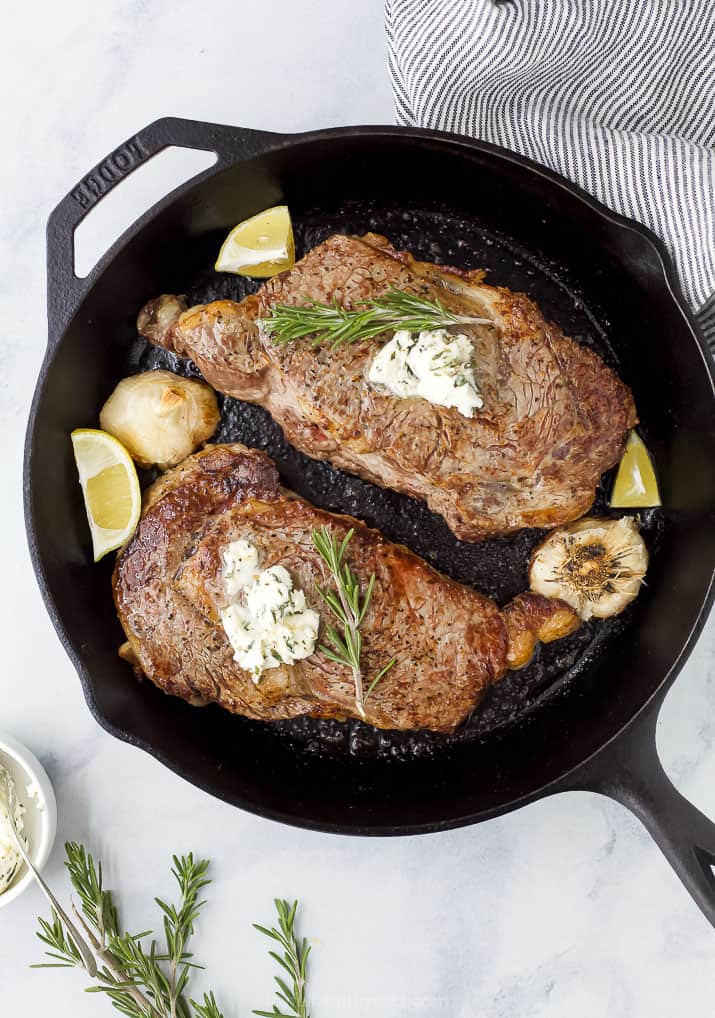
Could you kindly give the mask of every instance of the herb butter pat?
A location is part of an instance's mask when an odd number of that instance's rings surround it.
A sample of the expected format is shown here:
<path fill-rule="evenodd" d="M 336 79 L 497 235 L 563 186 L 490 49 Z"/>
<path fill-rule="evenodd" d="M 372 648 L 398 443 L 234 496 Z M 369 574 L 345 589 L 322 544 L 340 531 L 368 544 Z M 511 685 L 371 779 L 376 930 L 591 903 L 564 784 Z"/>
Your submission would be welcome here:
<path fill-rule="evenodd" d="M 11 827 L 8 812 L 9 807 L 3 797 L 0 801 L 0 894 L 4 893 L 10 886 L 14 880 L 22 861 Z M 27 848 L 27 841 L 23 833 L 24 823 L 23 818 L 25 807 L 18 802 L 15 807 L 14 815 L 15 827 Z M 12 782 L 10 775 L 6 771 L 8 781 Z"/>
<path fill-rule="evenodd" d="M 464 334 L 451 335 L 445 328 L 420 332 L 417 336 L 406 330 L 399 330 L 374 358 L 368 372 L 369 382 L 383 386 L 398 397 L 419 396 L 437 405 L 456 408 L 464 417 L 472 417 L 474 410 L 483 407 L 483 401 L 478 391 L 473 370 L 473 346 Z"/>
<path fill-rule="evenodd" d="M 290 574 L 283 566 L 277 565 L 264 570 L 260 568 L 258 551 L 249 541 L 237 540 L 228 545 L 223 552 L 223 575 L 225 591 L 231 602 L 219 615 L 234 652 L 234 658 L 241 668 L 251 673 L 254 683 L 258 682 L 263 671 L 309 657 L 314 651 L 319 629 L 319 613 L 307 607 L 304 591 L 294 588 Z"/>

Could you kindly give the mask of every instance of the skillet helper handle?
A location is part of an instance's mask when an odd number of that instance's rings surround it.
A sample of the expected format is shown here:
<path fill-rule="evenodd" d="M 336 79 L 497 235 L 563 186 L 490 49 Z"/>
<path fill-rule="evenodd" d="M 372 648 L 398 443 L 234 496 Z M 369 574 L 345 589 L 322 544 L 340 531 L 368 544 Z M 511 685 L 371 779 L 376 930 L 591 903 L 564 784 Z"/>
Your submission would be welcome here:
<path fill-rule="evenodd" d="M 656 725 L 660 702 L 650 709 L 587 767 L 584 781 L 578 783 L 578 787 L 602 793 L 619 802 L 639 818 L 663 853 L 706 918 L 715 928 L 715 878 L 712 867 L 715 863 L 715 823 L 709 819 L 677 790 L 663 769 L 656 749 Z"/>
<path fill-rule="evenodd" d="M 49 343 L 60 334 L 93 282 L 94 270 L 85 278 L 76 276 L 74 262 L 74 231 L 102 198 L 135 170 L 167 147 L 175 146 L 217 153 L 217 165 L 202 172 L 210 174 L 241 159 L 249 158 L 273 147 L 283 139 L 283 135 L 244 128 L 166 117 L 153 122 L 128 139 L 94 167 L 61 201 L 50 215 L 47 228 L 47 274 Z"/>

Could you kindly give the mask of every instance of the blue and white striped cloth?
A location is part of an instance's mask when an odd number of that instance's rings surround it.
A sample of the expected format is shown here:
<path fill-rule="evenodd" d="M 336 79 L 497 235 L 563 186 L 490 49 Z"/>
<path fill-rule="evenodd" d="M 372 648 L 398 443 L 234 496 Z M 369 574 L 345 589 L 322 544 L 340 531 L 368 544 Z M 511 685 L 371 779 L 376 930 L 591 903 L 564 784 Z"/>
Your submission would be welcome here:
<path fill-rule="evenodd" d="M 711 344 L 715 348 L 715 20 L 715 0 L 480 0 L 386 0 L 385 12 L 390 66 L 398 122 L 471 135 L 527 155 L 575 181 L 609 207 L 648 226 L 664 240 L 675 260 L 685 294 Z"/>

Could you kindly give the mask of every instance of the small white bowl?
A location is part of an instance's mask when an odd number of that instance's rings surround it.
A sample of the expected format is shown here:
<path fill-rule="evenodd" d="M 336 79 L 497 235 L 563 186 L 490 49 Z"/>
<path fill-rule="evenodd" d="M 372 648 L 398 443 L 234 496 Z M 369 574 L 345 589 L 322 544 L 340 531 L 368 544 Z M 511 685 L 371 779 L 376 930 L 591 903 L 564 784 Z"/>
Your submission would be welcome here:
<path fill-rule="evenodd" d="M 42 765 L 30 751 L 8 734 L 0 731 L 0 764 L 6 767 L 14 781 L 18 799 L 24 806 L 24 831 L 29 844 L 29 855 L 37 869 L 42 869 L 49 856 L 55 840 L 57 819 L 55 795 L 49 779 Z M 4 893 L 0 893 L 0 909 L 20 895 L 33 881 L 32 875 L 23 862 L 11 885 Z M 28 786 L 35 794 L 27 795 Z"/>

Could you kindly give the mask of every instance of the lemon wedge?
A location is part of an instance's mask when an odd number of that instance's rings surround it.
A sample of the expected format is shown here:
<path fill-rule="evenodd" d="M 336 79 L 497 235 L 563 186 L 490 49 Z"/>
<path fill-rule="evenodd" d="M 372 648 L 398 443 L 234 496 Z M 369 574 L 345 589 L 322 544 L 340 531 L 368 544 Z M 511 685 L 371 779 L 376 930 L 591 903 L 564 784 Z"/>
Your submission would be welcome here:
<path fill-rule="evenodd" d="M 635 431 L 631 431 L 627 441 L 626 448 L 617 472 L 609 505 L 614 508 L 640 508 L 661 506 L 658 485 L 650 455 L 643 441 Z"/>
<path fill-rule="evenodd" d="M 94 562 L 98 561 L 109 552 L 118 549 L 133 533 L 139 520 L 141 508 L 141 493 L 135 466 L 129 453 L 119 441 L 106 432 L 95 429 L 77 429 L 70 433 L 93 544 Z"/>
<path fill-rule="evenodd" d="M 265 210 L 235 226 L 224 242 L 215 265 L 216 270 L 250 277 L 267 278 L 292 267 L 295 263 L 295 246 L 291 221 L 288 206 L 282 205 Z"/>

